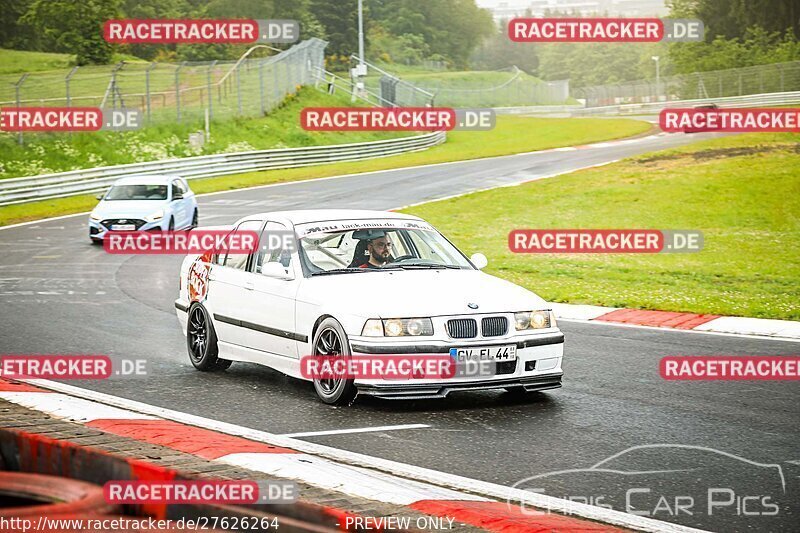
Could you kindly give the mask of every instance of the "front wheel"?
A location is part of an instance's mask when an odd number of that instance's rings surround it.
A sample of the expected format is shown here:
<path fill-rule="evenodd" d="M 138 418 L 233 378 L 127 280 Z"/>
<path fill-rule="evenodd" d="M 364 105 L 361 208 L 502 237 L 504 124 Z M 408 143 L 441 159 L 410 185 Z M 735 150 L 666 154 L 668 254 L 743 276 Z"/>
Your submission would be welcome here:
<path fill-rule="evenodd" d="M 347 357 L 351 355 L 347 336 L 339 322 L 332 318 L 326 318 L 317 329 L 313 342 L 313 356 Z M 353 379 L 347 379 L 343 377 L 336 379 L 313 379 L 314 388 L 318 396 L 323 402 L 333 405 L 347 405 L 355 398 L 357 391 Z"/>
<path fill-rule="evenodd" d="M 197 369 L 203 371 L 213 371 L 226 369 L 231 366 L 231 361 L 218 358 L 218 350 L 216 333 L 207 311 L 200 303 L 193 303 L 188 312 L 187 335 L 187 347 L 191 363 Z"/>

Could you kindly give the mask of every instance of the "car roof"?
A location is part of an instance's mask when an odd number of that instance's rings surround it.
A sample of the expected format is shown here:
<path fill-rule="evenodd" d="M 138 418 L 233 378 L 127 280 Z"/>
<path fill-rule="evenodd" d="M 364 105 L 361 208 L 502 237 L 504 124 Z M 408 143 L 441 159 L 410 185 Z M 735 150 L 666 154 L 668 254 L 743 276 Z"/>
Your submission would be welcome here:
<path fill-rule="evenodd" d="M 168 184 L 173 180 L 181 177 L 172 175 L 143 175 L 139 176 L 131 176 L 119 179 L 113 185 L 138 184 Z"/>
<path fill-rule="evenodd" d="M 300 224 L 341 220 L 378 219 L 386 219 L 423 220 L 418 217 L 406 214 L 387 211 L 373 210 L 343 209 L 309 209 L 305 210 L 295 210 L 279 211 L 255 214 L 243 218 L 261 218 L 267 220 L 280 218 L 289 221 L 294 224 Z"/>

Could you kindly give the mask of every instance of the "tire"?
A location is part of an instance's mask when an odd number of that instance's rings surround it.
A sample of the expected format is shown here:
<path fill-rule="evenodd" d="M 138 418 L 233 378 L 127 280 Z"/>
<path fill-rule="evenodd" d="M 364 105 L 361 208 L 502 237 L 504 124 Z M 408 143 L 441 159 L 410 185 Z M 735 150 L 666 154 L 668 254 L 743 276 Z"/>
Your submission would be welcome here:
<path fill-rule="evenodd" d="M 168 231 L 174 231 L 174 218 L 171 217 L 168 226 Z"/>
<path fill-rule="evenodd" d="M 191 305 L 187 315 L 187 348 L 190 360 L 194 367 L 201 371 L 213 371 L 224 370 L 231 366 L 231 361 L 218 358 L 218 347 L 216 334 L 208 313 L 202 305 L 196 302 Z"/>
<path fill-rule="evenodd" d="M 92 245 L 102 245 L 103 241 L 100 239 L 89 238 Z"/>
<path fill-rule="evenodd" d="M 0 508 L 0 517 L 25 517 L 48 516 L 60 514 L 75 516 L 80 516 L 91 513 L 99 515 L 109 513 L 115 513 L 121 510 L 117 505 L 106 503 L 102 486 L 63 477 L 21 472 L 0 472 L 0 499 L 18 499 L 27 502 L 20 505 Z"/>
<path fill-rule="evenodd" d="M 199 224 L 198 211 L 199 210 L 195 209 L 190 227 L 191 228 L 197 228 Z"/>
<path fill-rule="evenodd" d="M 329 317 L 320 324 L 314 336 L 312 350 L 312 354 L 321 356 L 328 355 L 336 355 L 347 357 L 351 355 L 350 346 L 345 332 L 338 321 Z M 324 403 L 332 405 L 347 405 L 357 396 L 357 390 L 352 379 L 340 379 L 313 379 L 313 385 L 318 396 Z"/>

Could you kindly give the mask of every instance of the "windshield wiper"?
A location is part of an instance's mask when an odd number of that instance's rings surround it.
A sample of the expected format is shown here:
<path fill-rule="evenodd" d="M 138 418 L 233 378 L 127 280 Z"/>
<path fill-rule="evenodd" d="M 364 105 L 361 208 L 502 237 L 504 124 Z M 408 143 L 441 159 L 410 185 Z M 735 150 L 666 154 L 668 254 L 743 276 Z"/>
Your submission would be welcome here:
<path fill-rule="evenodd" d="M 338 269 L 325 270 L 317 272 L 313 272 L 310 274 L 311 276 L 324 275 L 336 274 L 341 273 L 348 273 L 365 272 L 371 269 L 353 268 L 336 268 Z"/>
<path fill-rule="evenodd" d="M 461 269 L 461 267 L 454 265 L 443 264 L 425 263 L 420 264 L 408 264 L 396 265 L 397 267 L 405 269 L 435 269 L 439 268 L 452 269 Z"/>

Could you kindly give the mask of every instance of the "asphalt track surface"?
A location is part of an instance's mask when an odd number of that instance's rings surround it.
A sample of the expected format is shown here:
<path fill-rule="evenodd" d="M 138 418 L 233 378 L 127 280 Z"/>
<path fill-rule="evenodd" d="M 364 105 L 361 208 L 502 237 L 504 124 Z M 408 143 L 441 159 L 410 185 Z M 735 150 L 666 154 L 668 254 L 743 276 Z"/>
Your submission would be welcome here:
<path fill-rule="evenodd" d="M 302 437 L 313 442 L 486 481 L 533 490 L 621 510 L 630 509 L 658 519 L 716 531 L 797 531 L 800 472 L 800 396 L 797 382 L 665 382 L 658 375 L 658 360 L 666 355 L 765 355 L 798 354 L 800 345 L 792 342 L 562 321 L 566 337 L 564 388 L 518 400 L 502 392 L 455 393 L 445 400 L 392 402 L 360 397 L 352 407 L 334 408 L 318 402 L 311 386 L 256 365 L 236 363 L 223 374 L 203 374 L 191 368 L 172 304 L 177 295 L 179 256 L 112 256 L 88 242 L 85 214 L 0 230 L 1 353 L 109 354 L 113 359 L 146 359 L 148 376 L 73 383 L 81 387 L 251 428 L 282 434 L 426 423 L 426 428 Z M 709 135 L 665 136 L 572 151 L 552 151 L 279 185 L 200 197 L 200 220 L 203 225 L 228 224 L 249 213 L 291 208 L 362 208 L 387 209 L 479 189 L 536 179 L 653 150 L 684 144 Z M 777 516 L 744 515 L 775 512 L 774 503 L 779 505 Z M 590 472 L 581 471 L 619 454 Z M 709 491 L 718 505 L 709 507 Z"/>

